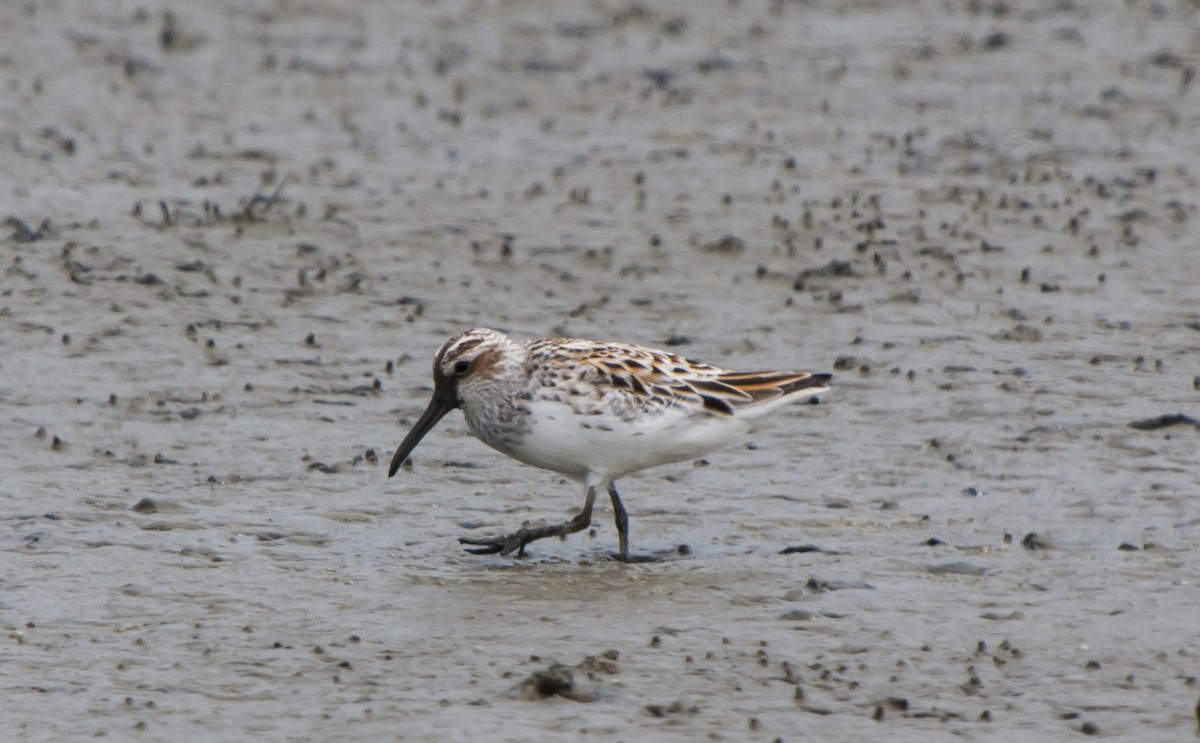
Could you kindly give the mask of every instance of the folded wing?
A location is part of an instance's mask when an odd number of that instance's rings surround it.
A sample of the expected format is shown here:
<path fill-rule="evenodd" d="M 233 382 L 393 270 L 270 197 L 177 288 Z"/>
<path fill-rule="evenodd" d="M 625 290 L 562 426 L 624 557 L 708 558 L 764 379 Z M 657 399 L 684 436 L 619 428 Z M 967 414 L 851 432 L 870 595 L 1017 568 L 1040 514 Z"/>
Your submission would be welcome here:
<path fill-rule="evenodd" d="M 580 382 L 596 384 L 619 411 L 625 411 L 631 417 L 651 409 L 682 408 L 694 414 L 706 413 L 721 416 L 745 415 L 753 417 L 786 402 L 805 398 L 827 390 L 832 375 L 795 371 L 734 372 L 684 358 L 667 352 L 634 345 L 577 340 L 554 339 L 552 343 L 535 342 L 530 348 L 530 360 L 542 368 L 569 368 L 582 369 Z M 570 365 L 540 363 L 548 360 L 548 355 L 555 355 L 560 362 L 565 355 L 574 363 Z"/>

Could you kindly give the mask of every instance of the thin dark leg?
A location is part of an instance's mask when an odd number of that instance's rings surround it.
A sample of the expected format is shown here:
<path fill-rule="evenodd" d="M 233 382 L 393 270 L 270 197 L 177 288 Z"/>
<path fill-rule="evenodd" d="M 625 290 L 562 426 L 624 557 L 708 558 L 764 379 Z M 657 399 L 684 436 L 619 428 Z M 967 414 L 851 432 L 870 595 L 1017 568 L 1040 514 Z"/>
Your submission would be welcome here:
<path fill-rule="evenodd" d="M 628 516 L 614 484 L 610 482 L 607 487 L 607 491 L 610 497 L 614 513 L 614 518 L 619 538 L 619 559 L 623 562 L 629 562 L 628 549 Z"/>
<path fill-rule="evenodd" d="M 528 528 L 522 528 L 507 536 L 495 538 L 460 538 L 460 543 L 479 547 L 475 549 L 468 548 L 467 551 L 476 554 L 493 554 L 508 555 L 514 551 L 518 551 L 518 556 L 523 556 L 525 547 L 528 543 L 548 537 L 563 536 L 586 529 L 590 525 L 596 492 L 594 486 L 588 485 L 585 492 L 586 498 L 583 509 L 569 521 L 559 525 Z"/>

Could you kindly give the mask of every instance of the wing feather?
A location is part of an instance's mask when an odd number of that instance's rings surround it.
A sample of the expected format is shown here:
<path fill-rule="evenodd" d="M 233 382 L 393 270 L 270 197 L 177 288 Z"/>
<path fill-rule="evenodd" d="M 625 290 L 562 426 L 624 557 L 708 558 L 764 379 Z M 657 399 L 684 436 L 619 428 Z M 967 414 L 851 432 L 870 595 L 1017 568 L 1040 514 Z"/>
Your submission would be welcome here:
<path fill-rule="evenodd" d="M 622 417 L 631 417 L 649 410 L 683 408 L 696 414 L 735 415 L 738 409 L 792 396 L 807 397 L 827 389 L 831 375 L 797 371 L 736 372 L 693 361 L 668 352 L 635 345 L 555 338 L 531 341 L 527 345 L 530 363 L 546 373 L 573 374 L 576 381 L 596 384 Z"/>

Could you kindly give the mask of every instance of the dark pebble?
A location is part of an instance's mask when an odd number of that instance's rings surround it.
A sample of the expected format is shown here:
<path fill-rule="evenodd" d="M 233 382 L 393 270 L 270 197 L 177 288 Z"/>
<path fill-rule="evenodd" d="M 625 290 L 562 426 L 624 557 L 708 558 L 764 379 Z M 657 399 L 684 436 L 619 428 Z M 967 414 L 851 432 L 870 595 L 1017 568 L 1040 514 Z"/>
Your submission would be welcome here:
<path fill-rule="evenodd" d="M 778 554 L 795 554 L 800 553 L 823 552 L 822 548 L 818 546 L 809 544 L 802 545 L 790 546 L 780 551 Z"/>
<path fill-rule="evenodd" d="M 726 235 L 718 240 L 704 245 L 703 250 L 707 252 L 728 255 L 736 255 L 742 253 L 745 249 L 745 244 L 742 239 L 734 235 Z"/>
<path fill-rule="evenodd" d="M 1044 541 L 1042 541 L 1036 533 L 1030 532 L 1023 537 L 1020 544 L 1027 549 L 1032 550 L 1045 549 L 1047 545 Z"/>
<path fill-rule="evenodd" d="M 1130 422 L 1127 426 L 1140 430 L 1152 430 L 1182 424 L 1188 424 L 1200 428 L 1200 419 L 1180 413 L 1162 415 Z"/>
<path fill-rule="evenodd" d="M 529 678 L 528 683 L 535 693 L 542 698 L 558 695 L 566 695 L 572 693 L 574 689 L 574 682 L 571 670 L 563 664 L 555 663 L 542 670 L 533 672 Z"/>

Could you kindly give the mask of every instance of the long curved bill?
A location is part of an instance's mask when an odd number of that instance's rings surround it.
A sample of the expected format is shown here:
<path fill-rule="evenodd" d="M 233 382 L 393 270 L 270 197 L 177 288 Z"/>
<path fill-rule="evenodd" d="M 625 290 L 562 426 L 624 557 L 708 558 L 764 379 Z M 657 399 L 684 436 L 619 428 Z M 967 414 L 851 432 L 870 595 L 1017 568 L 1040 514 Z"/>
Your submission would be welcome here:
<path fill-rule="evenodd" d="M 405 460 L 416 447 L 423 437 L 453 408 L 443 400 L 441 396 L 435 392 L 428 406 L 412 429 L 399 446 L 389 466 L 388 477 L 394 476 Z"/>

